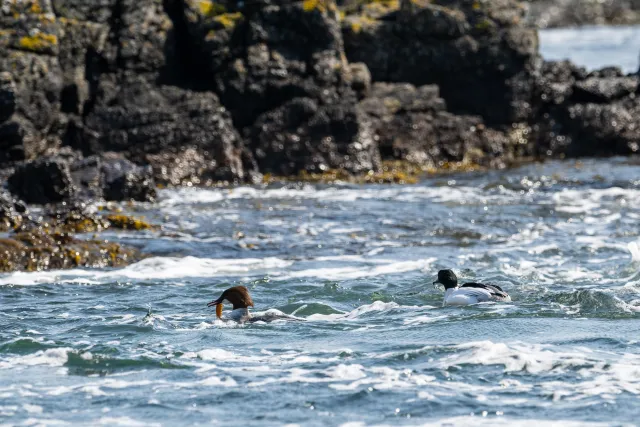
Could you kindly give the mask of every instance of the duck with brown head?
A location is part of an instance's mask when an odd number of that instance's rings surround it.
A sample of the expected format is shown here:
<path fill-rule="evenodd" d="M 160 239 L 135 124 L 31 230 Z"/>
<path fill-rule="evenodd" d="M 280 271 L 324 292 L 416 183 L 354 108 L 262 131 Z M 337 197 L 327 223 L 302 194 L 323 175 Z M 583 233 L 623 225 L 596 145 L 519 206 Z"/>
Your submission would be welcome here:
<path fill-rule="evenodd" d="M 240 323 L 249 322 L 255 322 L 259 321 L 270 322 L 276 320 L 295 320 L 299 321 L 303 319 L 287 315 L 276 310 L 270 310 L 260 315 L 254 316 L 249 312 L 249 307 L 254 307 L 253 301 L 246 287 L 242 286 L 236 286 L 226 290 L 215 300 L 207 304 L 208 307 L 216 306 L 216 317 L 222 320 L 232 320 Z M 231 304 L 233 309 L 230 313 L 223 317 L 223 307 L 225 303 Z"/>
<path fill-rule="evenodd" d="M 222 316 L 224 303 L 228 303 L 232 305 L 233 309 L 229 316 L 226 317 L 230 320 L 234 320 L 238 322 L 245 322 L 251 318 L 248 308 L 255 306 L 246 287 L 242 286 L 235 286 L 224 291 L 219 298 L 207 304 L 208 307 L 216 306 L 216 316 L 222 320 Z"/>

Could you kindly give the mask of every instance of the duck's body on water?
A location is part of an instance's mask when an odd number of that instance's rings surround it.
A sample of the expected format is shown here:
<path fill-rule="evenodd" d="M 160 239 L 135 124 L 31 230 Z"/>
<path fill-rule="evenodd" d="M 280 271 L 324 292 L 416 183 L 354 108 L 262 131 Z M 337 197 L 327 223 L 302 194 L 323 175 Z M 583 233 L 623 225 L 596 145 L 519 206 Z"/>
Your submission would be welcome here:
<path fill-rule="evenodd" d="M 208 307 L 216 306 L 216 314 L 219 319 L 229 321 L 234 321 L 239 323 L 268 322 L 276 320 L 290 320 L 299 321 L 304 320 L 299 318 L 287 315 L 276 310 L 268 311 L 262 314 L 254 315 L 249 311 L 249 307 L 254 307 L 254 303 L 246 287 L 242 286 L 236 286 L 226 290 L 215 300 L 207 304 Z M 224 303 L 232 304 L 233 310 L 223 315 L 223 309 Z"/>
<path fill-rule="evenodd" d="M 493 285 L 478 283 L 466 283 L 461 286 L 458 285 L 457 277 L 452 270 L 440 270 L 438 273 L 438 280 L 433 284 L 442 284 L 445 288 L 445 293 L 443 301 L 443 305 L 470 305 L 485 302 L 511 302 L 511 297 L 497 285 Z"/>

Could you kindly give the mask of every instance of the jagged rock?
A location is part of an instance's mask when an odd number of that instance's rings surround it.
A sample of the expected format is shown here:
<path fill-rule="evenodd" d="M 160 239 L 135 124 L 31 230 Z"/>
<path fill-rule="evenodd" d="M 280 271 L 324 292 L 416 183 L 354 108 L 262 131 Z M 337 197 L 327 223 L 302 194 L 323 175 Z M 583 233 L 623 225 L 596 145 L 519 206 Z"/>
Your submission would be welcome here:
<path fill-rule="evenodd" d="M 155 182 L 153 178 L 152 169 L 150 166 L 146 167 L 139 166 L 125 159 L 115 157 L 111 158 L 107 157 L 102 160 L 101 171 L 104 181 L 103 195 L 106 200 L 117 201 L 129 200 L 142 201 L 153 201 L 156 195 Z"/>
<path fill-rule="evenodd" d="M 445 163 L 456 162 L 479 164 L 486 166 L 500 167 L 520 156 L 532 155 L 532 146 L 528 140 L 517 140 L 515 132 L 509 133 L 486 127 L 479 116 L 458 115 L 447 112 L 445 102 L 439 95 L 438 87 L 434 85 L 426 85 L 417 88 L 410 84 L 392 83 L 374 83 L 369 96 L 360 103 L 360 108 L 372 119 L 374 131 L 378 140 L 383 160 L 404 160 L 422 166 L 436 167 Z"/>
<path fill-rule="evenodd" d="M 640 113 L 640 102 L 637 97 L 640 80 L 638 76 L 623 77 L 618 69 L 607 68 L 589 74 L 565 61 L 544 63 L 537 84 L 537 92 L 540 106 L 537 119 L 539 150 L 546 150 L 545 155 L 588 156 L 627 155 L 635 153 L 640 149 L 640 126 L 637 120 Z"/>
<path fill-rule="evenodd" d="M 82 158 L 79 153 L 68 150 L 62 150 L 54 155 L 47 156 L 19 165 L 7 181 L 11 192 L 29 203 L 44 204 L 98 199 L 103 198 L 108 201 L 121 201 L 125 200 L 150 201 L 155 198 L 155 184 L 151 167 L 139 166 L 117 155 L 105 155 Z"/>
<path fill-rule="evenodd" d="M 12 228 L 18 227 L 23 221 L 23 215 L 27 212 L 27 208 L 22 201 L 14 197 L 6 191 L 0 190 L 0 231 L 5 231 Z"/>
<path fill-rule="evenodd" d="M 593 103 L 606 103 L 629 96 L 637 91 L 639 82 L 637 77 L 613 77 L 605 78 L 592 77 L 575 83 L 573 89 L 573 98 L 576 102 Z"/>
<path fill-rule="evenodd" d="M 202 72 L 190 74 L 199 86 L 216 91 L 225 107 L 230 111 L 234 124 L 243 130 L 247 146 L 253 152 L 260 171 L 278 174 L 295 174 L 304 168 L 311 171 L 343 166 L 352 171 L 360 171 L 378 167 L 375 143 L 369 139 L 368 125 L 356 109 L 357 96 L 352 87 L 352 74 L 344 57 L 337 10 L 331 1 L 313 1 L 301 3 L 279 2 L 271 3 L 253 2 L 240 9 L 230 3 L 207 3 L 208 7 L 197 1 L 185 1 L 186 6 L 179 18 L 174 16 L 175 28 L 193 49 L 184 61 Z"/>
<path fill-rule="evenodd" d="M 9 96 L 9 105 L 0 108 L 0 148 L 4 148 L 0 157 L 0 162 L 12 161 L 35 158 L 47 148 L 56 144 L 59 140 L 61 125 L 59 96 L 61 87 L 61 72 L 57 56 L 59 49 L 59 32 L 48 1 L 7 2 L 0 10 L 0 72 L 7 72 L 11 74 L 11 83 L 7 83 L 7 77 L 3 78 L 3 92 Z"/>
<path fill-rule="evenodd" d="M 539 28 L 560 27 L 570 27 L 590 25 L 604 25 L 608 24 L 621 25 L 628 25 L 640 23 L 640 2 L 635 0 L 530 0 L 530 5 L 527 20 Z"/>
<path fill-rule="evenodd" d="M 73 184 L 68 163 L 61 158 L 53 157 L 45 157 L 34 161 L 28 162 L 17 167 L 14 173 L 8 178 L 8 185 L 11 192 L 28 203 L 39 204 L 55 203 L 70 200 L 76 194 L 76 189 Z"/>
<path fill-rule="evenodd" d="M 151 164 L 160 183 L 170 181 L 168 169 L 185 151 L 193 150 L 201 156 L 205 165 L 183 173 L 203 181 L 207 179 L 235 181 L 244 179 L 246 174 L 243 164 L 243 145 L 231 122 L 229 115 L 214 94 L 207 92 L 199 93 L 171 86 L 156 86 L 144 78 L 133 77 L 128 80 L 102 78 L 100 89 L 101 94 L 84 123 L 75 123 L 68 134 L 67 143 L 87 154 L 100 153 L 108 151 L 118 152 L 136 163 Z"/>
<path fill-rule="evenodd" d="M 260 116 L 251 129 L 249 138 L 258 164 L 261 171 L 278 175 L 295 175 L 302 171 L 322 171 L 330 169 L 341 169 L 358 173 L 378 169 L 380 165 L 378 149 L 373 140 L 366 117 L 354 108 L 351 102 L 329 106 L 322 105 L 310 98 L 296 98 L 282 106 Z"/>
<path fill-rule="evenodd" d="M 405 82 L 420 86 L 426 84 L 437 84 L 451 112 L 480 115 L 487 123 L 506 125 L 527 120 L 531 113 L 533 77 L 537 64 L 538 40 L 536 30 L 522 25 L 524 10 L 520 2 L 512 0 L 487 1 L 459 0 L 403 0 L 399 3 L 391 0 L 384 2 L 373 2 L 387 5 L 383 15 L 370 13 L 371 8 L 359 11 L 343 20 L 343 31 L 346 55 L 350 61 L 367 63 L 374 81 Z"/>

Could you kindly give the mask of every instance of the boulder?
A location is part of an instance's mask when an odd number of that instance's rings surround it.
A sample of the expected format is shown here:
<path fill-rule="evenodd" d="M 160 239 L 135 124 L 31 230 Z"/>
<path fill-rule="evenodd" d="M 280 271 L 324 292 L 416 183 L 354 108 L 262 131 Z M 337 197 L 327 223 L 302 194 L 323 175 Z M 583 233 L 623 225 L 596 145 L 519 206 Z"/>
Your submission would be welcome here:
<path fill-rule="evenodd" d="M 66 143 L 88 155 L 110 151 L 120 153 L 129 160 L 141 164 L 150 164 L 159 183 L 179 184 L 183 179 L 189 178 L 197 183 L 213 180 L 226 180 L 231 181 L 244 180 L 248 172 L 244 168 L 243 156 L 247 156 L 244 152 L 242 141 L 232 124 L 230 116 L 212 92 L 196 92 L 173 86 L 155 85 L 143 77 L 129 75 L 125 79 L 114 76 L 110 78 L 103 76 L 99 89 L 100 95 L 96 100 L 91 112 L 86 116 L 83 122 L 74 122 L 67 135 Z M 194 153 L 202 160 L 191 168 L 188 163 L 183 163 L 179 174 L 171 170 L 188 151 Z"/>
<path fill-rule="evenodd" d="M 438 167 L 445 164 L 458 163 L 497 167 L 503 167 L 519 157 L 531 156 L 533 152 L 533 143 L 526 136 L 529 132 L 526 125 L 512 127 L 506 131 L 487 127 L 480 116 L 459 115 L 448 112 L 444 100 L 440 97 L 438 87 L 434 85 L 427 85 L 419 87 L 404 83 L 374 83 L 370 92 L 370 96 L 360 102 L 360 108 L 371 118 L 373 130 L 379 143 L 383 160 L 403 160 L 425 167 Z"/>
<path fill-rule="evenodd" d="M 529 0 L 530 4 L 527 20 L 534 25 L 540 28 L 561 27 L 572 27 L 590 25 L 630 25 L 640 23 L 640 3 L 636 0 Z"/>
<path fill-rule="evenodd" d="M 12 175 L 8 178 L 8 186 L 10 191 L 15 195 L 28 203 L 39 204 L 56 203 L 71 200 L 77 192 L 76 188 L 73 184 L 68 162 L 61 158 L 53 157 L 44 157 L 37 160 L 25 163 L 17 167 Z"/>
<path fill-rule="evenodd" d="M 575 157 L 588 156 L 630 155 L 638 152 L 640 148 L 640 127 L 637 122 L 640 112 L 640 102 L 637 97 L 640 80 L 639 76 L 623 76 L 618 69 L 606 68 L 588 74 L 567 61 L 545 63 L 536 82 L 536 94 L 539 107 L 536 117 L 539 148 L 545 155 L 558 155 Z"/>
<path fill-rule="evenodd" d="M 0 190 L 0 231 L 5 231 L 19 226 L 23 221 L 23 217 L 27 212 L 27 208 L 22 201 L 14 197 L 6 191 Z"/>
<path fill-rule="evenodd" d="M 123 247 L 119 244 L 102 240 L 91 240 L 77 239 L 66 233 L 49 233 L 41 229 L 36 229 L 29 231 L 22 231 L 14 234 L 7 238 L 0 238 L 0 272 L 21 271 L 39 271 L 51 269 L 59 269 L 83 267 L 90 268 L 121 267 L 139 261 L 142 257 L 140 251 L 134 248 Z"/>
<path fill-rule="evenodd" d="M 125 159 L 114 157 L 115 158 L 106 157 L 102 162 L 101 171 L 104 182 L 103 187 L 103 192 L 105 200 L 114 201 L 123 201 L 127 200 L 144 201 L 154 201 L 156 194 L 155 183 L 151 166 L 143 167 L 135 164 Z"/>
<path fill-rule="evenodd" d="M 353 103 L 346 102 L 330 106 L 323 105 L 310 98 L 295 98 L 287 103 L 260 116 L 250 130 L 249 136 L 258 166 L 262 172 L 285 176 L 298 174 L 303 171 L 312 172 L 322 172 L 331 169 L 340 169 L 355 173 L 363 173 L 380 168 L 378 148 L 374 142 L 366 116 L 356 109 Z"/>

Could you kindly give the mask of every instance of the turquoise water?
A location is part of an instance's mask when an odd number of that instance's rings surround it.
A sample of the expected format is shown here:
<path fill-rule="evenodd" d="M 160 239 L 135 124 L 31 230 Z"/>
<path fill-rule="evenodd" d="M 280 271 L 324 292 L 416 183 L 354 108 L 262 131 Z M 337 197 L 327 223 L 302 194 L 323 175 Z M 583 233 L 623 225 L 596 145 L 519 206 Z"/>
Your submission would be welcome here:
<path fill-rule="evenodd" d="M 417 185 L 379 185 L 275 186 L 260 188 L 162 190 L 159 203 L 124 208 L 163 226 L 163 231 L 109 234 L 111 238 L 141 247 L 153 257 L 120 270 L 79 270 L 0 275 L 0 424 L 5 425 L 311 425 L 539 425 L 548 422 L 605 425 L 636 424 L 640 390 L 640 165 L 624 158 L 603 161 L 551 162 L 508 171 L 432 177 Z M 453 268 L 464 279 L 497 283 L 512 295 L 513 303 L 443 309 L 442 292 L 431 285 L 439 268 Z M 249 287 L 258 311 L 276 309 L 308 320 L 239 326 L 218 321 L 206 304 L 226 288 L 238 284 Z"/>

